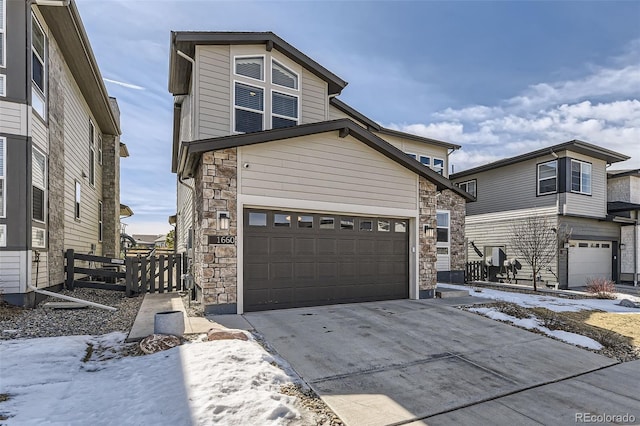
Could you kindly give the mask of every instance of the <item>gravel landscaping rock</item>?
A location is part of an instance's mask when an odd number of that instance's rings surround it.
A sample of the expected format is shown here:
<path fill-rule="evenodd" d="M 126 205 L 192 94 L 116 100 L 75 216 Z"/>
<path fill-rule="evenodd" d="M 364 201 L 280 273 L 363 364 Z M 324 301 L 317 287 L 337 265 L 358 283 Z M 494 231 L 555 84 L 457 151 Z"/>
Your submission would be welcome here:
<path fill-rule="evenodd" d="M 0 340 L 75 335 L 99 335 L 116 331 L 129 332 L 142 301 L 142 296 L 127 298 L 123 292 L 82 288 L 71 291 L 64 290 L 59 293 L 69 296 L 114 307 L 119 310 L 112 312 L 97 308 L 90 307 L 79 309 L 54 309 L 42 307 L 48 301 L 57 301 L 61 299 L 47 298 L 35 308 L 16 308 L 0 302 Z"/>

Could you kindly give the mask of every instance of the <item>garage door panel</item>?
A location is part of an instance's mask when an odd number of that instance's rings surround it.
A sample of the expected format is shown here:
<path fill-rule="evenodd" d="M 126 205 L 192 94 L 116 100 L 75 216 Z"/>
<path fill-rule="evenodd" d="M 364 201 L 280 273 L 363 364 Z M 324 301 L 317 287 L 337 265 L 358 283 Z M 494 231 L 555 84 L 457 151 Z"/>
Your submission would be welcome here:
<path fill-rule="evenodd" d="M 569 265 L 568 280 L 569 287 L 585 286 L 589 278 L 601 278 L 612 279 L 612 241 L 598 241 L 572 240 L 569 242 L 568 261 Z"/>
<path fill-rule="evenodd" d="M 270 250 L 269 255 L 287 255 L 291 256 L 294 252 L 294 241 L 293 237 L 270 237 Z"/>
<path fill-rule="evenodd" d="M 347 218 L 346 223 L 353 223 L 353 229 L 345 229 L 340 226 L 342 220 L 335 219 L 335 227 L 331 229 L 315 227 L 310 228 L 298 227 L 297 221 L 292 221 L 291 227 L 276 227 L 273 223 L 275 215 L 296 217 L 300 215 L 313 216 L 314 225 L 321 224 L 324 218 L 337 218 L 336 215 L 270 211 L 247 209 L 244 216 L 248 219 L 249 212 L 262 212 L 268 219 L 267 226 L 250 226 L 249 221 L 245 220 L 244 239 L 245 254 L 244 271 L 244 310 L 250 311 L 320 305 L 325 304 L 381 300 L 408 297 L 408 232 L 393 232 L 394 226 L 387 227 L 391 232 L 379 231 L 376 218 Z M 395 223 L 395 220 L 381 219 L 385 222 Z"/>

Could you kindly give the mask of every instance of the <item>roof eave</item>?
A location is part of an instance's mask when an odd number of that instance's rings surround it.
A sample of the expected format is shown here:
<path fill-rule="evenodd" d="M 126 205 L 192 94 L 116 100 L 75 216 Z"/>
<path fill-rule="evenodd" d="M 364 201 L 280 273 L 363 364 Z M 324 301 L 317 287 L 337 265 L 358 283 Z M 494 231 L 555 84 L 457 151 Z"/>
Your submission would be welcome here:
<path fill-rule="evenodd" d="M 409 157 L 396 147 L 349 119 L 340 119 L 322 122 L 306 124 L 292 127 L 245 134 L 206 139 L 182 143 L 181 162 L 177 173 L 186 177 L 193 177 L 200 155 L 205 152 L 216 150 L 262 143 L 334 131 L 340 131 L 342 136 L 350 135 L 377 151 L 417 174 L 426 178 L 436 185 L 438 190 L 451 190 L 469 201 L 475 201 L 474 197 L 456 186 L 448 179 Z"/>
<path fill-rule="evenodd" d="M 328 83 L 328 95 L 338 95 L 348 83 L 337 76 L 272 32 L 179 32 L 171 32 L 170 66 L 169 81 L 169 91 L 176 96 L 188 93 L 188 87 L 191 65 L 183 58 L 178 57 L 176 51 L 179 50 L 193 58 L 196 45 L 230 45 L 253 44 L 265 44 L 265 48 L 274 48 L 301 65 Z"/>
<path fill-rule="evenodd" d="M 121 135 L 120 126 L 109 101 L 109 97 L 78 10 L 74 0 L 66 7 L 38 5 L 39 9 L 62 52 L 66 62 L 70 70 L 89 106 L 102 132 L 115 135 Z"/>

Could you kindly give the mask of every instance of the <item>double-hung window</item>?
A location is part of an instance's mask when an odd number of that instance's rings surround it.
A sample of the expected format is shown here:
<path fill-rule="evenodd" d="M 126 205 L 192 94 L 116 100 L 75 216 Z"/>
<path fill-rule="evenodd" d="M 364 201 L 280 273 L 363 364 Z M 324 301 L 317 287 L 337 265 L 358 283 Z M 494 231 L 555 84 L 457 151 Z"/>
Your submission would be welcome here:
<path fill-rule="evenodd" d="M 0 0 L 0 68 L 6 68 L 6 5 L 6 0 Z M 6 96 L 6 77 L 4 74 L 0 74 L 0 96 Z"/>
<path fill-rule="evenodd" d="M 538 195 L 552 194 L 557 192 L 557 160 L 553 160 L 545 163 L 538 164 L 537 169 L 537 189 Z"/>
<path fill-rule="evenodd" d="M 244 133 L 287 127 L 297 125 L 299 117 L 299 97 L 297 93 L 299 84 L 298 75 L 275 60 L 267 61 L 265 56 L 240 56 L 234 58 L 234 73 L 237 79 L 234 83 L 234 131 Z"/>
<path fill-rule="evenodd" d="M 37 149 L 33 147 L 32 154 L 32 219 L 39 222 L 45 222 L 46 214 L 46 183 L 47 179 L 46 164 L 46 159 L 45 154 L 41 152 Z"/>
<path fill-rule="evenodd" d="M 6 138 L 0 136 L 0 217 L 5 217 L 6 207 Z"/>
<path fill-rule="evenodd" d="M 458 183 L 458 187 L 475 197 L 477 196 L 477 181 L 474 179 L 469 181 Z"/>
<path fill-rule="evenodd" d="M 98 136 L 98 164 L 101 165 L 103 164 L 103 142 L 102 137 L 99 133 Z"/>
<path fill-rule="evenodd" d="M 92 121 L 89 121 L 89 165 L 88 163 L 89 169 L 89 177 L 88 175 L 90 185 L 95 186 L 95 127 Z"/>
<path fill-rule="evenodd" d="M 575 192 L 577 193 L 591 195 L 592 165 L 588 163 L 576 160 L 571 160 L 571 192 Z"/>
<path fill-rule="evenodd" d="M 102 201 L 98 201 L 98 236 L 99 242 L 102 242 L 103 238 L 103 205 Z"/>
<path fill-rule="evenodd" d="M 46 115 L 46 36 L 43 29 L 33 14 L 32 16 L 32 28 L 31 28 L 32 42 L 32 107 L 43 119 Z"/>

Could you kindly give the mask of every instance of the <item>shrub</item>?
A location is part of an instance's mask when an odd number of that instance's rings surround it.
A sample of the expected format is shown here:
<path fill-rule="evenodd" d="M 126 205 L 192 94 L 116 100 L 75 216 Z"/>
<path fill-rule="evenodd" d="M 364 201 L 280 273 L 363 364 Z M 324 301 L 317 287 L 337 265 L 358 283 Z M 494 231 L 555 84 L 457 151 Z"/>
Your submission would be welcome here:
<path fill-rule="evenodd" d="M 587 278 L 587 292 L 593 295 L 599 299 L 614 299 L 616 298 L 615 294 L 616 290 L 615 285 L 612 281 L 601 277 L 595 278 Z"/>

